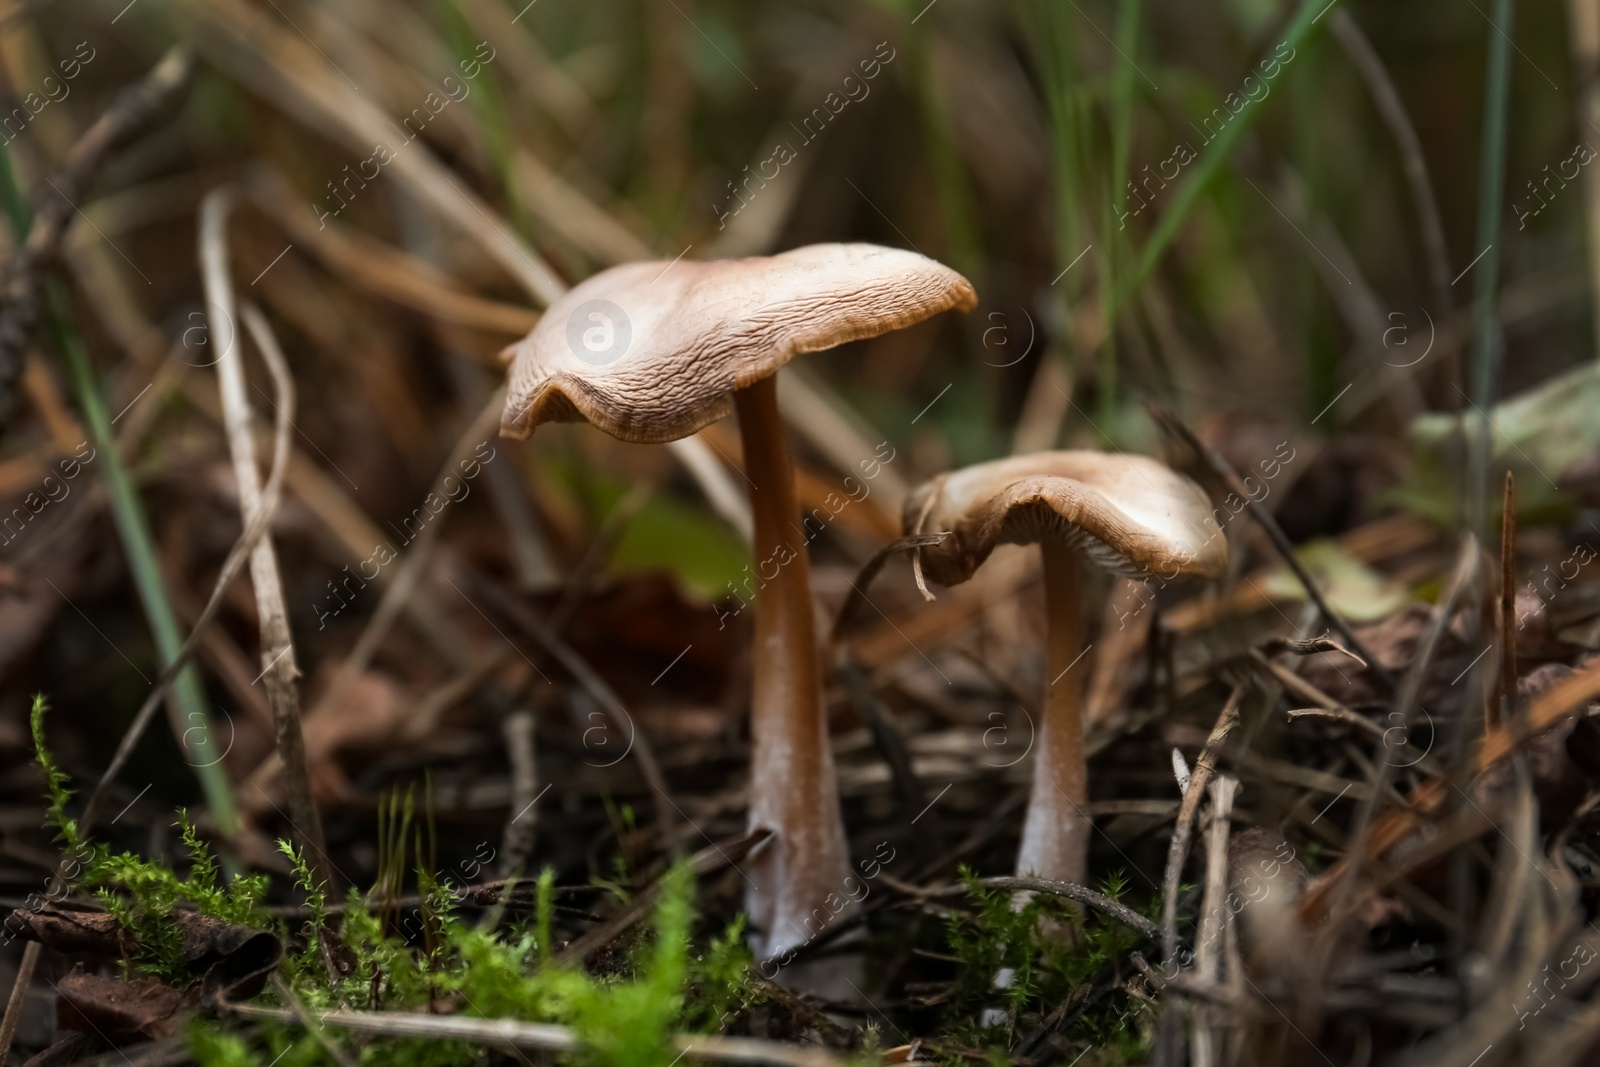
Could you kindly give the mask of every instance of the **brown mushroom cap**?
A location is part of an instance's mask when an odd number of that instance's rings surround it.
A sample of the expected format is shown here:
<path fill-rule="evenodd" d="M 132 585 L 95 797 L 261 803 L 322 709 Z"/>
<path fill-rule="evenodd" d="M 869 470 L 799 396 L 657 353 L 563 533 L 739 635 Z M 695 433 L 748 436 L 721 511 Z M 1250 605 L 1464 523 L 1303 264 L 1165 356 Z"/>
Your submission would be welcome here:
<path fill-rule="evenodd" d="M 866 244 L 817 244 L 772 256 L 717 261 L 639 262 L 608 269 L 584 281 L 552 304 L 530 335 L 502 353 L 511 364 L 502 434 L 526 439 L 541 422 L 586 420 L 620 440 L 657 444 L 685 437 L 732 412 L 734 392 L 774 373 L 794 356 L 892 332 L 951 308 L 971 309 L 977 302 L 972 286 L 958 273 L 917 253 Z"/>
<path fill-rule="evenodd" d="M 920 549 L 923 569 L 932 580 L 950 586 L 968 580 L 998 544 L 1064 543 L 1082 551 L 1106 569 L 1131 577 L 1221 577 L 1227 566 L 1227 544 L 1212 512 L 1210 501 L 1198 485 L 1159 462 L 1145 457 L 1085 451 L 1055 451 L 1012 457 L 967 467 L 941 476 L 917 488 L 904 503 L 905 532 L 951 532 L 941 544 Z"/>

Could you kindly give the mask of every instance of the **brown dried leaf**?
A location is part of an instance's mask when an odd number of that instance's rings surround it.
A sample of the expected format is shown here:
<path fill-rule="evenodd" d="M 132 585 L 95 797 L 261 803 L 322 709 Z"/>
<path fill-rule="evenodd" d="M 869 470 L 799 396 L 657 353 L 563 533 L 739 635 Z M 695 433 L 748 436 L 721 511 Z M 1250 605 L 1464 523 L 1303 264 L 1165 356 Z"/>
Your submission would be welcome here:
<path fill-rule="evenodd" d="M 57 1024 L 60 1029 L 93 1034 L 112 1044 L 133 1040 L 156 1040 L 177 1033 L 194 1009 L 198 999 L 195 995 L 182 993 L 152 978 L 126 980 L 76 973 L 64 977 L 57 986 Z"/>

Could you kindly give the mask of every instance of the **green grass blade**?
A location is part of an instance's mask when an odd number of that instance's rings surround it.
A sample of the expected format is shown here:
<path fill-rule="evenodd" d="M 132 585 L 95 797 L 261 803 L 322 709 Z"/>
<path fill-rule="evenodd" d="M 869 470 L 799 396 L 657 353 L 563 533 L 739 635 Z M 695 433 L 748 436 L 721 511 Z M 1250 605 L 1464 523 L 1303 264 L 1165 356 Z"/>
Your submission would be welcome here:
<path fill-rule="evenodd" d="M 1048 0 L 1030 0 L 1021 7 L 1042 84 L 1049 127 L 1052 178 L 1055 203 L 1055 269 L 1060 271 L 1051 287 L 1061 303 L 1061 321 L 1071 323 L 1074 301 L 1081 295 L 1087 271 L 1068 269 L 1086 249 L 1083 245 L 1081 209 L 1085 196 L 1083 154 L 1079 149 L 1088 109 L 1080 98 L 1084 91 L 1073 62 L 1075 43 L 1070 6 Z M 1074 361 L 1080 354 L 1073 351 L 1072 330 L 1065 330 L 1058 355 L 1052 348 L 1045 357 Z M 1074 383 L 1082 375 L 1073 373 L 1068 376 Z"/>
<path fill-rule="evenodd" d="M 1114 311 L 1119 313 L 1148 278 L 1175 238 L 1200 198 L 1217 178 L 1271 94 L 1256 100 L 1248 100 L 1212 140 L 1199 147 L 1193 175 L 1175 194 L 1168 209 L 1157 224 L 1132 271 L 1121 279 L 1112 302 Z M 1280 43 L 1296 52 L 1308 42 L 1321 16 L 1331 5 L 1328 0 L 1309 0 L 1289 24 Z M 1283 77 L 1288 71 L 1280 71 L 1278 77 Z"/>
<path fill-rule="evenodd" d="M 969 277 L 982 280 L 983 248 L 965 172 L 957 146 L 948 104 L 933 64 L 929 36 L 917 22 L 917 16 L 912 18 L 905 45 L 910 87 L 916 98 L 921 115 L 927 159 L 943 217 L 950 258 L 956 268 Z M 902 9 L 909 15 L 913 8 L 923 7 L 915 0 L 910 0 Z"/>
<path fill-rule="evenodd" d="M 1115 332 L 1111 327 L 1112 304 L 1123 244 L 1112 224 L 1115 219 L 1116 208 L 1129 178 L 1136 55 L 1140 20 L 1140 0 L 1123 0 L 1119 12 L 1117 31 L 1119 61 L 1113 75 L 1111 109 L 1112 167 L 1108 193 L 1104 198 L 1102 253 L 1100 259 L 1100 287 L 1101 313 L 1108 326 L 1101 353 L 1099 375 L 1100 421 L 1103 432 L 1115 436 L 1117 423 L 1117 354 Z"/>
<path fill-rule="evenodd" d="M 1482 535 L 1488 532 L 1488 471 L 1491 439 L 1488 412 L 1495 402 L 1499 379 L 1500 347 L 1495 301 L 1498 279 L 1498 248 L 1505 166 L 1506 122 L 1510 73 L 1511 34 L 1515 0 L 1496 0 L 1494 7 L 1494 31 L 1488 35 L 1488 65 L 1480 161 L 1477 246 L 1484 249 L 1475 270 L 1474 337 L 1470 390 L 1479 418 L 1470 446 L 1469 479 L 1469 515 L 1473 529 Z"/>
<path fill-rule="evenodd" d="M 100 463 L 115 524 L 163 669 L 175 659 L 183 642 L 182 632 L 162 584 L 147 516 L 118 453 L 108 413 L 80 336 L 70 326 L 71 312 L 63 288 L 53 280 L 46 286 L 43 317 L 56 347 L 64 359 Z M 178 739 L 198 779 L 218 830 L 229 838 L 239 829 L 230 784 L 222 767 L 199 674 L 191 665 L 174 680 L 173 693 L 185 726 Z M 7 214 L 19 242 L 26 235 L 32 214 L 16 183 L 9 152 L 0 152 L 0 197 L 4 197 Z"/>

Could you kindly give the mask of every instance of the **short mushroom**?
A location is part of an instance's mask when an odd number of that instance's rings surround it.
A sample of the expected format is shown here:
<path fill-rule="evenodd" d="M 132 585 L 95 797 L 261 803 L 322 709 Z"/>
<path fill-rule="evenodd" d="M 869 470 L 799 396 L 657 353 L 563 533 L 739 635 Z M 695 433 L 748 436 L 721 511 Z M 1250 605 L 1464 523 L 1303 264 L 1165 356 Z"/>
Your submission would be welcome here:
<path fill-rule="evenodd" d="M 787 439 L 780 420 L 774 376 L 793 356 L 891 332 L 952 308 L 970 310 L 977 301 L 972 286 L 958 273 L 916 253 L 863 244 L 819 244 L 768 257 L 715 261 L 640 262 L 616 267 L 589 278 L 554 303 L 527 338 L 506 350 L 510 366 L 503 435 L 525 439 L 541 422 L 585 420 L 625 442 L 660 443 L 685 437 L 737 410 L 754 523 L 753 549 L 759 594 L 755 599 L 750 827 L 775 834 L 748 863 L 747 903 L 756 950 L 773 957 L 813 937 L 846 905 L 849 867 L 823 702 L 808 566 Z"/>
<path fill-rule="evenodd" d="M 1082 713 L 1082 671 L 1071 671 L 1084 652 L 1081 558 L 1115 573 L 1160 584 L 1186 577 L 1219 578 L 1227 566 L 1227 547 L 1205 493 L 1193 482 L 1152 458 L 1082 451 L 1055 451 L 1005 458 L 944 474 L 915 489 L 904 505 L 906 533 L 949 531 L 939 544 L 918 549 L 920 567 L 935 583 L 954 585 L 969 580 L 998 544 L 1038 544 L 1041 550 L 1047 617 L 1046 690 L 1042 721 L 1037 732 L 1033 782 L 1017 865 L 1017 873 L 1082 884 L 1086 877 L 1089 834 L 1087 772 Z"/>

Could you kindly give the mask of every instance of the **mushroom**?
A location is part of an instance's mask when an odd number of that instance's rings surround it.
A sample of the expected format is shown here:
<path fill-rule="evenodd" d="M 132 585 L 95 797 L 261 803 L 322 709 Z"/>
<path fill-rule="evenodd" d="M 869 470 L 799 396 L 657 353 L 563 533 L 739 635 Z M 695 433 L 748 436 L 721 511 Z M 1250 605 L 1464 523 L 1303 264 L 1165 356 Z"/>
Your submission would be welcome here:
<path fill-rule="evenodd" d="M 977 303 L 973 288 L 960 274 L 918 254 L 866 244 L 818 244 L 774 256 L 715 261 L 639 262 L 608 269 L 584 281 L 551 305 L 532 333 L 502 354 L 511 363 L 502 435 L 524 439 L 544 421 L 585 421 L 626 442 L 659 443 L 683 438 L 737 410 L 754 524 L 754 629 L 750 827 L 775 835 L 753 853 L 746 900 L 756 949 L 771 958 L 805 942 L 848 906 L 850 872 L 824 709 L 804 531 L 800 525 L 792 461 L 777 404 L 775 375 L 792 357 L 907 327 L 953 307 L 968 311 Z"/>
<path fill-rule="evenodd" d="M 904 504 L 905 532 L 949 531 L 939 544 L 918 549 L 917 564 L 930 579 L 948 586 L 969 580 L 998 544 L 1039 544 L 1042 559 L 1047 619 L 1046 691 L 1030 798 L 1017 865 L 1017 873 L 1081 884 L 1085 881 L 1090 824 L 1085 808 L 1088 799 L 1081 682 L 1085 672 L 1071 670 L 1084 655 L 1082 558 L 1113 572 L 1158 586 L 1183 577 L 1219 578 L 1227 565 L 1227 547 L 1206 495 L 1197 484 L 1152 458 L 1084 451 L 1055 451 L 1005 458 L 946 473 L 915 489 Z"/>

